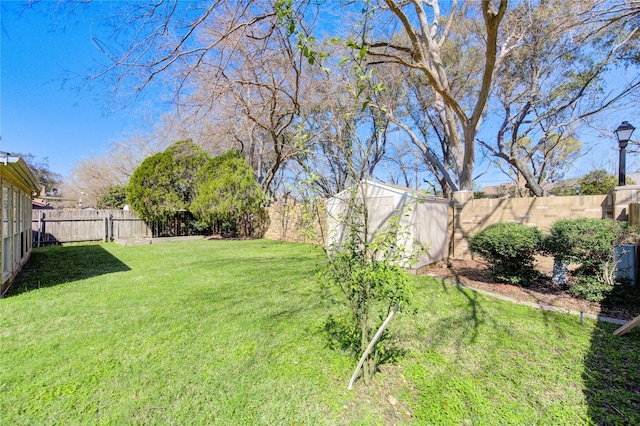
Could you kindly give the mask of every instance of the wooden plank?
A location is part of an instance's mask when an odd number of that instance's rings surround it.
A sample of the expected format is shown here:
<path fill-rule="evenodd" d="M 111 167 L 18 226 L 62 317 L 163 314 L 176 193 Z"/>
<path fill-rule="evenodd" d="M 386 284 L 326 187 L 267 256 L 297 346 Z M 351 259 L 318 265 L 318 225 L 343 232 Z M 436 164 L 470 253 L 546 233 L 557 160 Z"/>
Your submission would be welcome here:
<path fill-rule="evenodd" d="M 55 242 L 59 243 L 85 241 L 99 241 L 116 237 L 123 238 L 145 236 L 151 236 L 151 230 L 148 225 L 137 216 L 134 211 L 114 210 L 89 210 L 85 211 L 77 210 L 60 211 L 54 210 L 47 210 L 40 213 L 34 213 L 32 217 L 32 226 L 36 237 L 40 236 L 40 242 L 48 243 Z M 106 236 L 107 227 L 105 221 L 108 226 L 109 235 Z M 43 231 L 37 234 L 38 230 Z"/>
<path fill-rule="evenodd" d="M 615 330 L 613 334 L 619 336 L 623 335 L 640 324 L 640 315 L 639 315 L 621 327 L 619 329 Z"/>

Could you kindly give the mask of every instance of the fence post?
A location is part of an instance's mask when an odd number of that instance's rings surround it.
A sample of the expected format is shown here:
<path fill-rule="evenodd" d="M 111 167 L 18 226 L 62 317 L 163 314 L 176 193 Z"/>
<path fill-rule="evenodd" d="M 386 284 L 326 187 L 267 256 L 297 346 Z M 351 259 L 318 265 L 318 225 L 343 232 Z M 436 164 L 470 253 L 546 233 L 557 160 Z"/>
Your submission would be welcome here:
<path fill-rule="evenodd" d="M 113 219 L 113 215 L 110 213 L 109 212 L 108 219 L 108 223 L 109 237 L 109 241 L 112 241 L 114 238 L 114 232 Z"/>
<path fill-rule="evenodd" d="M 40 248 L 42 235 L 43 227 L 44 212 L 40 212 L 38 218 L 38 230 L 37 247 Z"/>
<path fill-rule="evenodd" d="M 104 242 L 108 242 L 108 236 L 109 232 L 108 227 L 108 218 L 106 215 L 104 218 Z"/>

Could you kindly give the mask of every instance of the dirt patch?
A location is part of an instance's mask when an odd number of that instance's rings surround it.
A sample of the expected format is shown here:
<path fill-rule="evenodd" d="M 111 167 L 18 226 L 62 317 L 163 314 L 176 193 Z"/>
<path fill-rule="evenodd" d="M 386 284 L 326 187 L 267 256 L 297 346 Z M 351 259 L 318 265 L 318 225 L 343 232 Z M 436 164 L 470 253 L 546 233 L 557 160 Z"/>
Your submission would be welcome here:
<path fill-rule="evenodd" d="M 397 366 L 392 364 L 379 365 L 380 370 L 369 385 L 365 384 L 360 376 L 352 389 L 353 399 L 343 405 L 342 424 L 352 424 L 359 423 L 362 411 L 374 412 L 378 418 L 384 418 L 384 425 L 394 425 L 411 423 L 412 417 L 412 412 L 409 401 L 417 392 L 413 384 L 406 380 Z"/>
<path fill-rule="evenodd" d="M 489 273 L 487 264 L 476 260 L 453 260 L 446 264 L 442 262 L 427 270 L 426 274 L 459 283 L 471 288 L 522 301 L 573 311 L 582 312 L 624 320 L 629 320 L 640 314 L 640 306 L 621 306 L 604 302 L 602 303 L 590 302 L 574 298 L 566 289 L 552 284 L 550 278 L 551 272 L 548 264 L 541 265 L 542 277 L 534 283 L 530 284 L 526 288 L 518 286 L 496 282 Z"/>

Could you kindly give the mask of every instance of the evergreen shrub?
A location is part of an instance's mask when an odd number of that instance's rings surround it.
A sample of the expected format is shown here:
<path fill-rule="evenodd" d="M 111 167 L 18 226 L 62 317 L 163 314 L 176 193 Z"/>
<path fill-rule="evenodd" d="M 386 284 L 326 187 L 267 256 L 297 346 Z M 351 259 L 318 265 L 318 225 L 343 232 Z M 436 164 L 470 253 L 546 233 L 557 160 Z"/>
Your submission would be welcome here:
<path fill-rule="evenodd" d="M 496 223 L 475 234 L 469 241 L 470 249 L 481 256 L 491 264 L 490 270 L 495 279 L 514 284 L 523 285 L 537 277 L 537 273 L 534 268 L 535 254 L 539 250 L 543 238 L 542 234 L 537 228 L 515 223 Z"/>
<path fill-rule="evenodd" d="M 543 243 L 543 251 L 547 254 L 554 256 L 556 260 L 567 264 L 572 263 L 580 265 L 572 274 L 575 280 L 569 291 L 575 296 L 590 301 L 602 301 L 615 285 L 614 275 L 615 271 L 614 246 L 627 233 L 622 223 L 609 219 L 580 218 L 578 219 L 563 219 L 556 221 L 550 230 L 550 235 L 546 237 Z"/>

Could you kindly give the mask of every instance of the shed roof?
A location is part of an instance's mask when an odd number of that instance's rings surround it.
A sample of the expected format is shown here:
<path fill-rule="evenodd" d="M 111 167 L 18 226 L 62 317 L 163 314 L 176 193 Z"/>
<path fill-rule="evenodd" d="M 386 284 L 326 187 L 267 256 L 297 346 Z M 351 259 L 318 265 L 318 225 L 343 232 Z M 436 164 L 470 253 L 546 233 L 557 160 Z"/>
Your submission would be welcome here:
<path fill-rule="evenodd" d="M 21 180 L 23 184 L 31 193 L 30 196 L 36 194 L 40 191 L 40 187 L 36 179 L 27 165 L 22 158 L 19 157 L 6 152 L 0 152 L 0 166 L 5 167 L 7 171 Z"/>
<path fill-rule="evenodd" d="M 361 182 L 367 185 L 373 186 L 392 192 L 405 196 L 408 196 L 415 199 L 449 202 L 443 198 L 425 194 L 421 191 L 398 185 L 393 184 L 389 184 L 377 182 L 370 180 L 364 180 Z M 342 198 L 342 195 L 346 193 L 348 189 L 340 192 L 331 198 Z"/>

